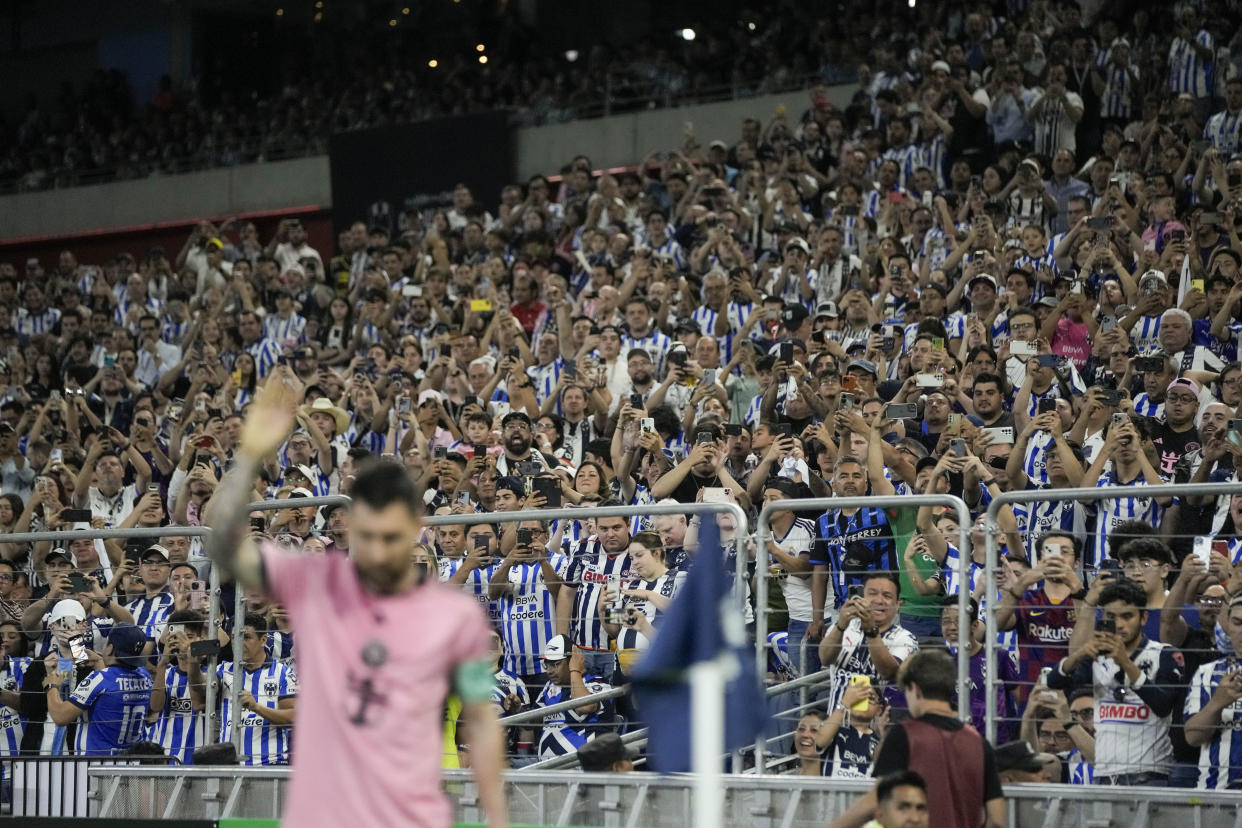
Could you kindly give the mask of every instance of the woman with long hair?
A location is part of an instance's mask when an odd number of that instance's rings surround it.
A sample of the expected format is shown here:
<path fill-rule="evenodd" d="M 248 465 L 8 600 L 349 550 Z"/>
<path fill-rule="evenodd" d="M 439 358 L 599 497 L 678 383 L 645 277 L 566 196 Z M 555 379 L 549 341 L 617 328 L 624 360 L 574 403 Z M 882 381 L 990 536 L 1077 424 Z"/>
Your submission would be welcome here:
<path fill-rule="evenodd" d="M 326 318 L 320 328 L 318 342 L 321 348 L 320 363 L 324 365 L 335 366 L 346 364 L 352 358 L 350 344 L 353 328 L 353 306 L 344 298 L 338 296 L 333 298 L 329 304 Z"/>
<path fill-rule="evenodd" d="M 237 356 L 234 362 L 234 368 L 232 378 L 235 389 L 234 402 L 234 409 L 239 411 L 252 401 L 256 390 L 257 378 L 256 364 L 254 358 L 250 353 L 242 351 Z"/>

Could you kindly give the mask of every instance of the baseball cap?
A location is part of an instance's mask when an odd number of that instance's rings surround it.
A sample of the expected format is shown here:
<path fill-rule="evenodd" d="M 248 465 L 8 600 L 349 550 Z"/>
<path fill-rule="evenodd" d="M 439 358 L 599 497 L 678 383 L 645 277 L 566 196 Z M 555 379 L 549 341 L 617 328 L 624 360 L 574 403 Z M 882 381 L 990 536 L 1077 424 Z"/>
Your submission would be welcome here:
<path fill-rule="evenodd" d="M 498 479 L 496 485 L 497 492 L 504 490 L 508 490 L 514 493 L 517 497 L 521 498 L 526 497 L 527 493 L 524 485 L 520 478 L 513 476 L 505 476 Z"/>
<path fill-rule="evenodd" d="M 44 556 L 44 565 L 54 558 L 58 557 L 63 559 L 68 562 L 71 566 L 76 566 L 76 562 L 74 556 L 64 547 L 54 547 Z"/>
<path fill-rule="evenodd" d="M 693 333 L 702 336 L 702 331 L 701 326 L 695 320 L 688 318 L 682 318 L 677 320 L 674 329 L 675 334 L 684 332 Z"/>
<path fill-rule="evenodd" d="M 947 297 L 948 292 L 946 288 L 937 282 L 932 282 L 921 288 L 924 293 L 928 291 L 936 292 L 942 297 Z"/>
<path fill-rule="evenodd" d="M 835 301 L 830 300 L 817 305 L 815 312 L 816 318 L 825 317 L 837 318 L 840 314 L 839 309 Z"/>
<path fill-rule="evenodd" d="M 142 666 L 144 660 L 142 653 L 149 639 L 138 627 L 132 624 L 121 623 L 113 626 L 107 636 L 107 643 L 112 646 L 113 654 L 117 661 L 124 666 L 132 668 Z"/>
<path fill-rule="evenodd" d="M 800 304 L 791 303 L 786 305 L 782 313 L 781 322 L 787 330 L 792 330 L 798 328 L 809 315 L 805 308 Z"/>
<path fill-rule="evenodd" d="M 1054 308 L 1058 306 L 1058 301 L 1055 297 L 1049 296 L 1044 296 L 1034 304 L 1039 306 L 1043 306 L 1051 308 Z"/>
<path fill-rule="evenodd" d="M 1166 395 L 1169 390 L 1176 388 L 1188 390 L 1194 395 L 1198 397 L 1201 391 L 1201 387 L 1192 379 L 1186 377 L 1182 377 L 1172 381 L 1166 388 Z"/>
<path fill-rule="evenodd" d="M 290 498 L 298 497 L 299 498 L 309 498 L 314 497 L 313 493 L 305 487 L 297 487 L 292 490 L 289 495 Z"/>
<path fill-rule="evenodd" d="M 53 606 L 48 623 L 54 624 L 67 619 L 71 621 L 85 621 L 86 617 L 85 611 L 82 605 L 78 600 L 66 598 L 59 601 Z"/>
<path fill-rule="evenodd" d="M 972 287 L 974 283 L 981 280 L 986 281 L 991 284 L 993 288 L 997 287 L 998 283 L 995 277 L 986 273 L 979 273 L 972 277 L 968 283 L 967 288 Z"/>
<path fill-rule="evenodd" d="M 316 477 L 315 473 L 308 466 L 301 464 L 294 464 L 287 468 L 285 473 L 287 478 L 290 471 L 295 471 L 300 474 L 309 482 L 315 481 Z"/>
<path fill-rule="evenodd" d="M 170 555 L 166 548 L 158 544 L 152 544 L 145 549 L 142 554 L 141 560 L 145 561 L 148 556 L 155 555 L 162 557 L 166 563 L 170 561 Z"/>
<path fill-rule="evenodd" d="M 934 72 L 937 71 L 943 71 L 947 73 L 951 73 L 951 67 L 946 61 L 940 60 L 936 60 L 931 64 L 930 71 Z"/>
<path fill-rule="evenodd" d="M 709 145 L 709 149 L 721 149 L 728 150 L 728 145 L 725 141 L 718 139 L 712 141 Z"/>
<path fill-rule="evenodd" d="M 1030 744 L 1024 740 L 1016 740 L 1004 744 L 997 747 L 994 752 L 995 759 L 998 772 L 1008 770 L 1022 770 L 1036 772 L 1043 770 L 1043 762 Z"/>
<path fill-rule="evenodd" d="M 429 401 L 434 401 L 443 402 L 443 396 L 439 391 L 432 389 L 426 389 L 419 393 L 417 405 L 421 406 Z"/>
<path fill-rule="evenodd" d="M 810 256 L 810 247 L 806 240 L 800 237 L 794 237 L 787 242 L 785 246 L 786 249 L 793 248 L 797 248 L 807 255 Z"/>
<path fill-rule="evenodd" d="M 506 427 L 512 422 L 520 421 L 529 427 L 531 423 L 530 417 L 522 411 L 512 411 L 501 420 L 502 427 Z"/>
<path fill-rule="evenodd" d="M 568 658 L 572 652 L 572 646 L 566 635 L 559 634 L 552 637 L 547 643 L 543 652 L 543 660 L 558 662 Z"/>
<path fill-rule="evenodd" d="M 855 359 L 847 366 L 847 371 L 857 368 L 878 378 L 878 368 L 874 362 L 864 359 Z"/>

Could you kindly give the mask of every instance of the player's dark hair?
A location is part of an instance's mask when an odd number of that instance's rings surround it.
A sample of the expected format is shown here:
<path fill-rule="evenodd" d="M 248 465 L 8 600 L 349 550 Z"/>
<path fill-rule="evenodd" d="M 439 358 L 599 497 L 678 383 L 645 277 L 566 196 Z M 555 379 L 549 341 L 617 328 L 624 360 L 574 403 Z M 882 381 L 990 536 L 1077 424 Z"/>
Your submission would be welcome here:
<path fill-rule="evenodd" d="M 901 787 L 914 787 L 920 789 L 926 794 L 927 790 L 925 781 L 920 774 L 912 770 L 893 772 L 883 777 L 878 781 L 875 792 L 878 803 L 889 802 L 896 788 Z"/>
<path fill-rule="evenodd" d="M 403 504 L 411 515 L 419 515 L 422 511 L 419 494 L 414 481 L 402 466 L 393 463 L 368 459 L 360 467 L 350 493 L 354 503 L 361 503 L 374 510 L 380 511 L 395 503 Z"/>
<path fill-rule="evenodd" d="M 1117 580 L 1102 589 L 1097 602 L 1098 607 L 1116 601 L 1131 605 L 1142 611 L 1146 611 L 1147 603 L 1147 596 L 1145 590 L 1138 583 L 1128 580 Z"/>
<path fill-rule="evenodd" d="M 898 675 L 898 685 L 907 693 L 912 686 L 917 685 L 925 699 L 939 701 L 951 701 L 956 690 L 956 668 L 953 660 L 944 650 L 920 650 L 902 663 Z"/>

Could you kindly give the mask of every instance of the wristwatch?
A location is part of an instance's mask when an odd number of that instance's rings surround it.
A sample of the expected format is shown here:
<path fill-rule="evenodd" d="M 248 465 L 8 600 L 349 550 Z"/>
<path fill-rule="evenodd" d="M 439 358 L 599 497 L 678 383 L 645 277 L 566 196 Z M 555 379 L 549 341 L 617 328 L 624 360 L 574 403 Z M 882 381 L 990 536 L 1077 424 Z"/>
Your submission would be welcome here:
<path fill-rule="evenodd" d="M 879 629 L 877 625 L 862 632 L 865 638 L 879 637 Z"/>
<path fill-rule="evenodd" d="M 1080 600 L 1085 599 L 1089 590 L 1084 586 L 1077 591 L 1070 594 L 1069 596 L 1071 599 Z"/>
<path fill-rule="evenodd" d="M 1067 731 L 1071 728 L 1081 724 L 1075 719 L 1071 719 L 1063 724 L 1064 729 Z"/>

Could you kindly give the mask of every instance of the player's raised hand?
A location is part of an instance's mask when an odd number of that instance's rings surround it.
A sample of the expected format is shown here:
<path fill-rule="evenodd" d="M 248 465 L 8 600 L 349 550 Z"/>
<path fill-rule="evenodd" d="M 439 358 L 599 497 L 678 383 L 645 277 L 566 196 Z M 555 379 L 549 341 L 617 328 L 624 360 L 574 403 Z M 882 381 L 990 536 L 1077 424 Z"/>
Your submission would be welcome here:
<path fill-rule="evenodd" d="M 256 397 L 247 414 L 243 425 L 240 442 L 242 452 L 256 458 L 263 458 L 274 452 L 289 434 L 295 421 L 297 399 L 293 391 L 286 383 L 277 380 L 266 384 Z"/>

